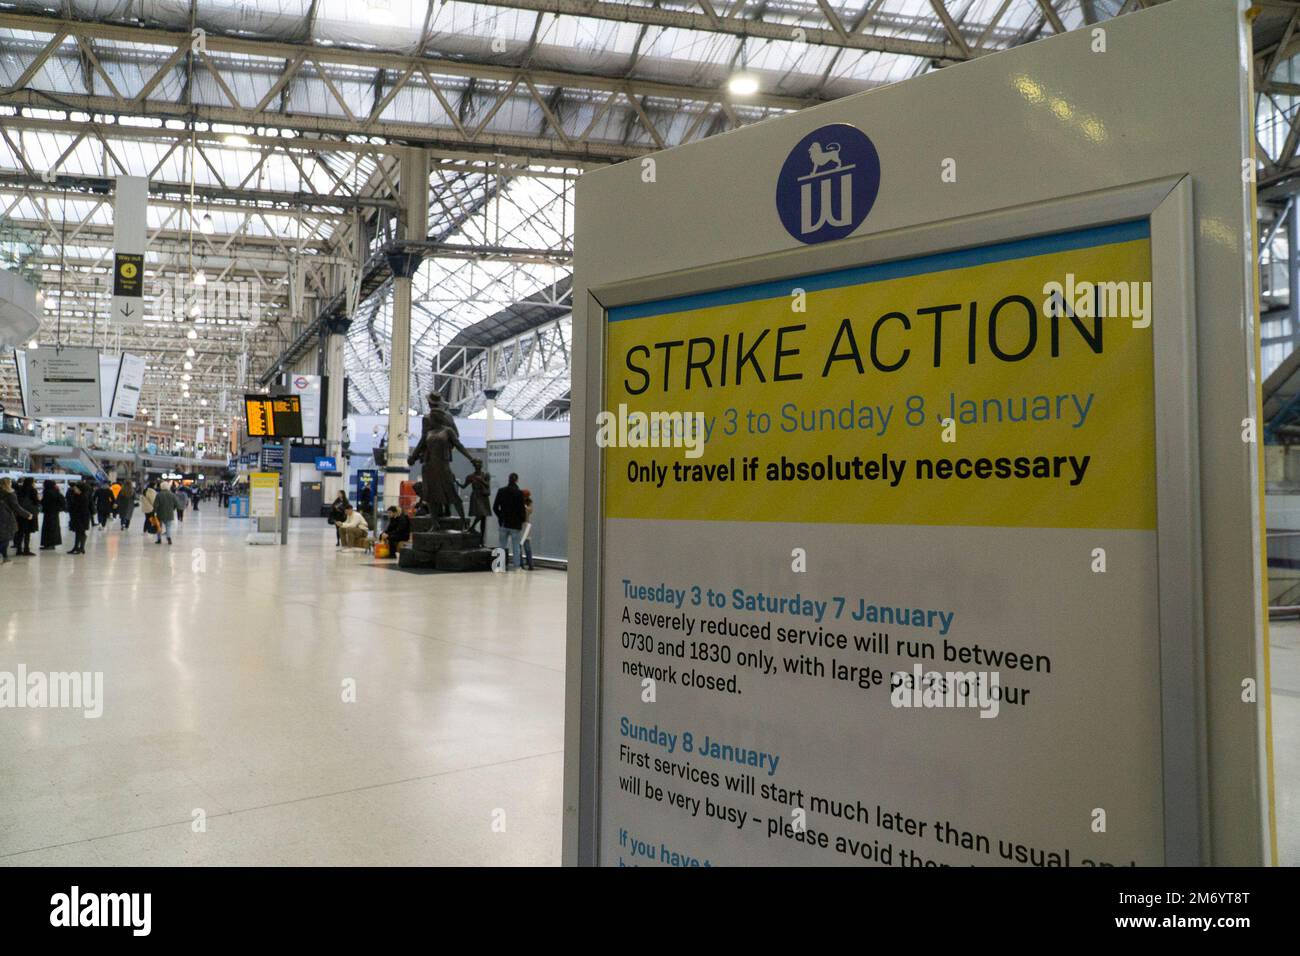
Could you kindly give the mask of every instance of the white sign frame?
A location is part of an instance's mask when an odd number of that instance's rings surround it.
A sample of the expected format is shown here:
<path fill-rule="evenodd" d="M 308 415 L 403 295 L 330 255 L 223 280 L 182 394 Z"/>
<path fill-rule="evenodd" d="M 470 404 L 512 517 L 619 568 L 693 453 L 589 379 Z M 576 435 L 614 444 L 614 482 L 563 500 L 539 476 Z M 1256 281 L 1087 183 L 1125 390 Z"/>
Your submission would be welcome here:
<path fill-rule="evenodd" d="M 1241 440 L 1242 419 L 1258 418 L 1258 304 L 1255 296 L 1252 161 L 1250 38 L 1245 3 L 1229 0 L 1176 1 L 1107 22 L 1108 56 L 1091 51 L 1089 31 L 1078 31 L 659 154 L 651 183 L 639 161 L 587 174 L 578 184 L 574 328 L 572 475 L 566 734 L 564 861 L 590 865 L 598 860 L 601 579 L 601 454 L 595 444 L 594 415 L 603 408 L 604 309 L 715 288 L 895 258 L 929 245 L 951 248 L 1037 233 L 1049 208 L 1065 227 L 1106 220 L 1145 189 L 1166 190 L 1151 206 L 1153 272 L 1161 324 L 1171 309 L 1185 313 L 1196 340 L 1181 353 L 1157 350 L 1157 402 L 1197 411 L 1161 421 L 1158 439 L 1163 722 L 1164 726 L 1166 861 L 1260 866 L 1275 858 L 1268 715 L 1267 614 L 1263 590 L 1261 448 Z M 810 131 L 837 121 L 865 129 L 881 151 L 882 183 L 876 206 L 852 238 L 803 248 L 784 231 L 771 204 L 776 174 L 791 146 Z M 978 187 L 950 188 L 939 181 L 940 162 L 955 153 L 958 173 Z M 1249 676 L 1258 687 L 1258 704 L 1242 702 L 1239 684 Z M 1159 47 L 1167 54 L 1153 62 L 1145 51 Z M 1198 115 L 1195 131 L 1176 118 Z M 1053 112 L 1053 95 L 1071 109 Z"/>

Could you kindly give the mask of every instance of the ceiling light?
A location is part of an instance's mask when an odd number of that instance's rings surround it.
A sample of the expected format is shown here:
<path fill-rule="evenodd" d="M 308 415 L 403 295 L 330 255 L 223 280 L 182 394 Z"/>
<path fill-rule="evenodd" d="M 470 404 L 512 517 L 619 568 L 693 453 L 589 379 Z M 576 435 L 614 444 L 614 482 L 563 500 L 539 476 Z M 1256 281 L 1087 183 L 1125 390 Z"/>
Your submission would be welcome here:
<path fill-rule="evenodd" d="M 195 272 L 193 278 L 193 285 L 198 286 L 205 286 L 207 281 L 206 276 L 201 268 Z"/>
<path fill-rule="evenodd" d="M 731 94 L 741 96 L 748 96 L 757 93 L 759 89 L 759 83 L 757 77 L 748 73 L 739 73 L 732 76 L 728 82 L 728 89 Z"/>
<path fill-rule="evenodd" d="M 247 137 L 241 134 L 235 133 L 225 134 L 224 139 L 225 144 L 230 146 L 243 148 L 248 147 L 250 143 Z"/>
<path fill-rule="evenodd" d="M 190 371 L 193 367 L 192 362 L 186 361 L 183 365 L 184 371 Z"/>
<path fill-rule="evenodd" d="M 192 348 L 187 348 L 185 353 L 187 358 L 191 358 L 195 357 L 195 350 Z"/>
<path fill-rule="evenodd" d="M 178 420 L 178 416 L 175 412 L 174 414 L 173 412 L 172 419 L 174 421 Z"/>
<path fill-rule="evenodd" d="M 200 232 L 205 235 L 212 235 L 214 232 L 214 222 L 210 213 L 205 213 L 200 221 Z"/>
<path fill-rule="evenodd" d="M 39 342 L 35 339 L 33 339 L 28 342 L 28 346 L 27 346 L 29 350 L 37 350 L 39 347 Z"/>
<path fill-rule="evenodd" d="M 197 339 L 197 333 L 192 329 L 187 332 L 187 339 L 192 340 Z"/>

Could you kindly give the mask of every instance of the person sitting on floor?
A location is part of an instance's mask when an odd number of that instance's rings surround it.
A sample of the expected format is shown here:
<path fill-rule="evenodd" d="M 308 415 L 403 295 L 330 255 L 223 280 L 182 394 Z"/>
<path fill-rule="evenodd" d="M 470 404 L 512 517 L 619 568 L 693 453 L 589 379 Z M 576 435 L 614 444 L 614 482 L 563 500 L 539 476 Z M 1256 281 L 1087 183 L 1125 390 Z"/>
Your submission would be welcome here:
<path fill-rule="evenodd" d="M 396 506 L 390 506 L 388 510 L 389 521 L 381 539 L 389 544 L 393 554 L 397 553 L 403 543 L 410 539 L 411 531 L 410 519 Z"/>
<path fill-rule="evenodd" d="M 361 513 L 349 505 L 345 509 L 345 516 L 343 521 L 336 525 L 343 548 L 367 548 L 369 543 L 369 527 Z"/>

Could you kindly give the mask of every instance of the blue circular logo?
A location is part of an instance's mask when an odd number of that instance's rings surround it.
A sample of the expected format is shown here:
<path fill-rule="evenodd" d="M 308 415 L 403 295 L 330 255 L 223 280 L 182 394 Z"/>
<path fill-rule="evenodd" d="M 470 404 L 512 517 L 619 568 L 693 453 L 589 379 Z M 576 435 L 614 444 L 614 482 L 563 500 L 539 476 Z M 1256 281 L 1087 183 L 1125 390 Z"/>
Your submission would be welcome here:
<path fill-rule="evenodd" d="M 777 179 L 776 202 L 778 214 L 787 232 L 797 240 L 810 244 L 840 239 L 852 234 L 868 215 L 877 197 L 881 176 L 879 156 L 873 143 L 863 132 L 848 124 L 831 124 L 820 128 L 801 139 L 788 156 Z"/>

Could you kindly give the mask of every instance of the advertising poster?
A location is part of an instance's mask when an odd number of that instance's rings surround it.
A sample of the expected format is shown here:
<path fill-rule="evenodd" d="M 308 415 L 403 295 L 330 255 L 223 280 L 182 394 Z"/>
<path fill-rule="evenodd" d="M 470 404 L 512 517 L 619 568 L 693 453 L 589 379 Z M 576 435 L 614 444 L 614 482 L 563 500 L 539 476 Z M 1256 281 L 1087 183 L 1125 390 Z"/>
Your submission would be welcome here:
<path fill-rule="evenodd" d="M 1150 229 L 1142 220 L 612 309 L 607 314 L 604 405 L 597 438 L 604 454 L 599 823 L 600 863 L 607 865 L 1154 865 L 1164 861 Z"/>

